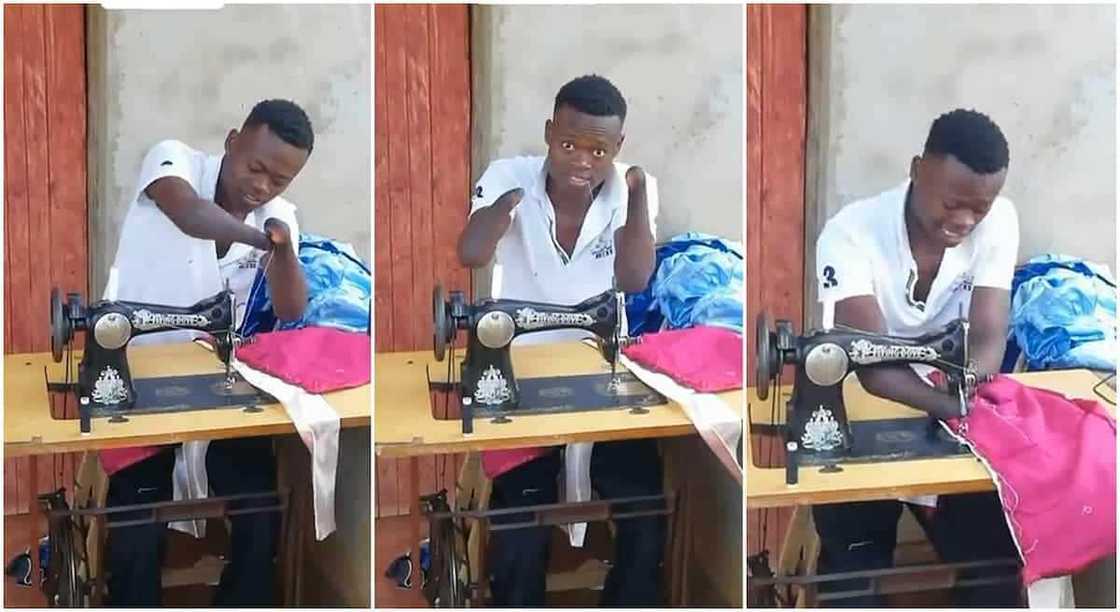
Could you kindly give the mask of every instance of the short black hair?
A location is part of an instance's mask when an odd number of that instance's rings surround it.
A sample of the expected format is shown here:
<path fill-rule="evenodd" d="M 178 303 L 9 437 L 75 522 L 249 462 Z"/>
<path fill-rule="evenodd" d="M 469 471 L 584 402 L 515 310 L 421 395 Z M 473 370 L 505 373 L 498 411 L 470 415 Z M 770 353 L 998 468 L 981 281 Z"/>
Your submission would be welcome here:
<path fill-rule="evenodd" d="M 626 116 L 627 108 L 626 102 L 619 90 L 607 79 L 601 76 L 592 74 L 578 77 L 570 81 L 560 88 L 555 99 L 554 112 L 565 104 L 580 112 L 595 116 L 617 116 L 624 121 Z"/>
<path fill-rule="evenodd" d="M 932 124 L 924 148 L 925 153 L 937 155 L 951 155 L 978 174 L 992 174 L 1009 167 L 1009 153 L 1008 144 L 1000 128 L 987 115 L 973 110 L 957 109 L 941 115 Z"/>
<path fill-rule="evenodd" d="M 286 143 L 311 153 L 314 143 L 314 134 L 309 118 L 303 109 L 293 101 L 278 99 L 272 99 L 259 102 L 253 108 L 243 124 L 243 129 L 259 125 L 267 125 L 272 132 Z"/>

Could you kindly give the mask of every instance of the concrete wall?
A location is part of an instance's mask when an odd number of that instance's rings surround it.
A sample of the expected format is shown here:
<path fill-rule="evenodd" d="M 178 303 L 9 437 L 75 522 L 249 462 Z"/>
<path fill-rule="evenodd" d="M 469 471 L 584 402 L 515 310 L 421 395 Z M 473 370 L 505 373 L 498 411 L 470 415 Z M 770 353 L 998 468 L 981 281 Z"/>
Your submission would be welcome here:
<path fill-rule="evenodd" d="M 280 97 L 296 100 L 308 112 L 316 133 L 316 146 L 310 160 L 284 196 L 297 204 L 303 229 L 351 242 L 368 262 L 370 255 L 371 163 L 371 12 L 369 6 L 254 5 L 195 11 L 106 11 L 93 5 L 89 9 L 90 162 L 91 288 L 99 296 L 116 250 L 119 232 L 141 160 L 148 147 L 165 138 L 177 138 L 199 149 L 220 153 L 228 129 L 239 127 L 253 105 L 261 99 Z"/>
<path fill-rule="evenodd" d="M 1020 218 L 1020 260 L 1045 252 L 1058 251 L 1102 261 L 1116 269 L 1115 79 L 1116 27 L 1114 6 L 903 6 L 833 5 L 811 7 L 810 44 L 809 251 L 806 263 L 813 269 L 812 247 L 819 226 L 842 205 L 898 184 L 906 177 L 911 156 L 920 153 L 932 119 L 956 107 L 974 108 L 990 115 L 999 124 L 1010 142 L 1011 162 L 1004 194 L 1016 203 Z"/>
<path fill-rule="evenodd" d="M 491 159 L 516 155 L 544 155 L 544 123 L 551 115 L 555 93 L 569 78 L 595 72 L 612 80 L 627 99 L 626 141 L 619 159 L 641 165 L 659 180 L 661 210 L 658 221 L 658 240 L 693 229 L 741 241 L 744 228 L 743 142 L 745 104 L 743 98 L 743 6 L 472 6 L 474 125 L 473 178 L 477 178 Z"/>

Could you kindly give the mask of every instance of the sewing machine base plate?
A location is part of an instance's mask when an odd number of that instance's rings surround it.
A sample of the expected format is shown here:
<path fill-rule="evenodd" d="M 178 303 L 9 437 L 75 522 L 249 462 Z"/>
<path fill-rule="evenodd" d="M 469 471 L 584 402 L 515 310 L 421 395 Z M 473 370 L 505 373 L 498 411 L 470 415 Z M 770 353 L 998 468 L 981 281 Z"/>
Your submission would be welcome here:
<path fill-rule="evenodd" d="M 849 454 L 843 455 L 833 452 L 803 452 L 800 456 L 800 464 L 804 466 L 821 466 L 839 463 L 867 463 L 955 456 L 969 453 L 967 447 L 959 444 L 939 425 L 931 432 L 931 421 L 926 418 L 904 418 L 850 422 L 854 443 Z"/>
<path fill-rule="evenodd" d="M 850 452 L 846 454 L 835 452 L 802 451 L 799 455 L 799 464 L 804 467 L 823 466 L 850 463 L 868 463 L 948 457 L 970 454 L 968 448 L 955 440 L 939 425 L 931 432 L 931 421 L 926 417 L 854 421 L 849 422 L 852 431 L 853 445 Z M 757 425 L 753 428 L 762 434 L 782 435 L 780 428 L 772 425 Z"/>
<path fill-rule="evenodd" d="M 630 372 L 620 371 L 617 375 L 619 382 L 616 394 L 609 389 L 612 377 L 610 373 L 560 377 L 529 378 L 518 381 L 521 398 L 520 406 L 515 410 L 501 410 L 479 404 L 474 404 L 474 416 L 479 419 L 509 416 L 626 409 L 664 404 L 667 400 L 661 395 L 644 384 Z"/>
<path fill-rule="evenodd" d="M 255 407 L 264 404 L 275 403 L 275 399 L 251 386 L 238 375 L 234 374 L 235 381 L 231 390 L 226 388 L 226 378 L 224 373 L 170 377 L 133 379 L 137 397 L 134 408 L 124 411 L 91 405 L 91 416 L 95 418 L 190 411 L 211 409 Z"/>

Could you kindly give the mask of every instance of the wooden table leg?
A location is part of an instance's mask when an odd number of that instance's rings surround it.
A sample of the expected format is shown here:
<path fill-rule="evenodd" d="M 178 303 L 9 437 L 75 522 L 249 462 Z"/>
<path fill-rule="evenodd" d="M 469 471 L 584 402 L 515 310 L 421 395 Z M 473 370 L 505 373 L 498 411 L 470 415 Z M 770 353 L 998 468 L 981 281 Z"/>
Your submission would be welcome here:
<path fill-rule="evenodd" d="M 420 589 L 422 583 L 420 535 L 423 516 L 420 508 L 419 493 L 419 458 L 414 456 L 408 459 L 410 479 L 407 485 L 405 499 L 409 502 L 410 553 L 414 570 L 414 577 L 411 588 Z"/>

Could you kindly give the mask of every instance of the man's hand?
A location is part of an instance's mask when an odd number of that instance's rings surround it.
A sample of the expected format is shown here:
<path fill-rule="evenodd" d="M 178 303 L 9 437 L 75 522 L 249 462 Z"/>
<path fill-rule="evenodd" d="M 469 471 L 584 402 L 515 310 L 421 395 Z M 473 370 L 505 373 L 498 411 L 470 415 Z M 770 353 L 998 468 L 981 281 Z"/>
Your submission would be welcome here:
<path fill-rule="evenodd" d="M 264 230 L 274 250 L 283 247 L 291 245 L 290 229 L 286 223 L 276 218 L 268 218 L 264 225 Z"/>
<path fill-rule="evenodd" d="M 626 224 L 617 230 L 615 236 L 616 251 L 614 264 L 616 281 L 619 289 L 628 293 L 635 293 L 643 291 L 647 285 L 655 264 L 654 239 L 650 231 L 646 178 L 643 168 L 632 166 L 627 171 L 625 177 L 628 189 L 627 216 Z"/>
<path fill-rule="evenodd" d="M 271 245 L 271 249 L 263 258 L 269 290 L 274 312 L 278 318 L 284 321 L 293 321 L 302 318 L 308 299 L 307 288 L 302 266 L 292 246 L 291 230 L 285 222 L 276 218 L 268 218 L 263 227 Z"/>
<path fill-rule="evenodd" d="M 643 168 L 637 166 L 631 166 L 627 171 L 625 175 L 629 193 L 628 205 L 633 206 L 636 204 L 644 206 L 646 203 L 645 192 L 646 178 Z"/>
<path fill-rule="evenodd" d="M 514 210 L 521 202 L 524 195 L 524 188 L 514 188 L 504 193 L 491 205 L 476 211 L 470 218 L 466 227 L 460 237 L 458 247 L 458 253 L 461 264 L 472 269 L 486 266 L 492 259 L 498 242 L 510 227 Z"/>

